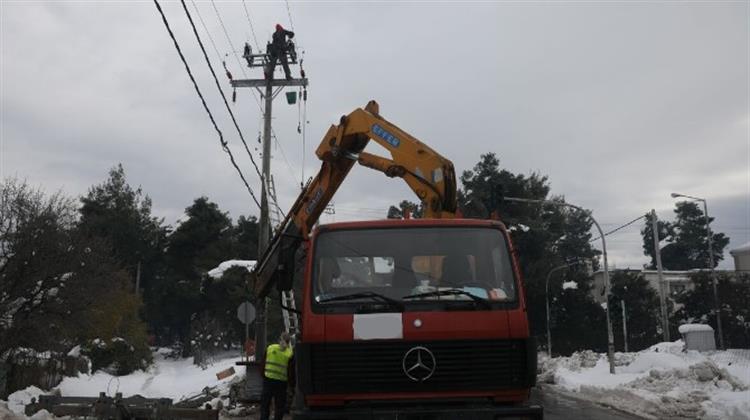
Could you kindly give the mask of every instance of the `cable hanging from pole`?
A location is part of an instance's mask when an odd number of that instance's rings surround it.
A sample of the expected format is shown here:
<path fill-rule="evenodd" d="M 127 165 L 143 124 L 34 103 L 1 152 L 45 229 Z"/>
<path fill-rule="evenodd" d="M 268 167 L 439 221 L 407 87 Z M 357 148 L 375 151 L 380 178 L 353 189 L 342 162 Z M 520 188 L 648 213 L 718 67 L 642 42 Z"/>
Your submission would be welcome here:
<path fill-rule="evenodd" d="M 250 27 L 253 39 L 258 50 L 259 53 L 261 49 L 259 44 L 254 30 L 254 26 L 251 19 L 249 12 L 247 8 L 245 0 L 242 0 L 243 7 Z"/>
<path fill-rule="evenodd" d="M 198 7 L 194 0 L 190 0 L 198 16 L 203 28 L 207 35 L 211 43 L 219 61 L 219 63 L 223 61 L 222 57 L 219 51 L 213 38 L 208 30 L 204 20 L 203 19 Z"/>
<path fill-rule="evenodd" d="M 189 66 L 173 33 L 170 27 L 166 17 L 158 1 L 159 0 L 153 0 L 161 16 L 163 22 L 186 70 L 190 78 L 195 90 L 199 97 L 204 108 L 207 113 L 214 128 L 219 136 L 220 143 L 224 151 L 229 155 L 231 163 L 235 168 L 246 187 L 256 205 L 257 205 L 260 210 L 260 204 L 238 165 L 236 163 L 232 153 L 223 137 L 223 134 L 219 128 L 200 90 Z"/>
<path fill-rule="evenodd" d="M 618 231 L 626 227 L 631 225 L 636 222 L 646 217 L 646 215 L 643 215 L 631 221 L 612 230 L 605 233 L 604 234 L 605 237 Z M 593 242 L 598 240 L 602 237 L 598 235 L 598 237 L 591 240 L 588 242 Z"/>
<path fill-rule="evenodd" d="M 290 23 L 290 27 L 292 31 L 293 33 L 294 31 L 294 25 L 292 19 L 292 17 L 288 0 L 285 0 L 288 16 Z"/>
<path fill-rule="evenodd" d="M 233 55 L 236 59 L 239 66 L 245 78 L 248 78 L 247 74 L 235 49 L 232 42 L 222 18 L 221 17 L 218 9 L 214 1 L 215 0 L 211 0 L 211 3 L 224 33 Z M 255 100 L 259 108 L 262 112 L 262 106 L 259 100 L 254 91 L 250 90 L 251 94 Z M 226 64 L 224 63 L 224 64 L 226 68 Z"/>
<path fill-rule="evenodd" d="M 184 0 L 181 0 L 181 3 L 198 42 L 207 64 L 214 79 L 216 86 L 219 91 L 234 125 L 250 159 L 260 179 L 263 180 L 263 177 L 258 167 L 238 124 L 225 95 L 214 70 L 211 64 L 201 39 L 198 33 L 193 20 Z"/>

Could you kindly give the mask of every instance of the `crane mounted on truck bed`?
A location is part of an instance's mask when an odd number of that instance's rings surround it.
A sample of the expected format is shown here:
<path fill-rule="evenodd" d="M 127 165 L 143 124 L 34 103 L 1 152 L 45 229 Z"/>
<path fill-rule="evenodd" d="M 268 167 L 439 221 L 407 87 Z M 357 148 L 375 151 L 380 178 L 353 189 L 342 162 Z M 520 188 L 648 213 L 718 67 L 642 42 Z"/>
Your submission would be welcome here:
<path fill-rule="evenodd" d="M 379 104 L 372 100 L 363 108 L 357 109 L 347 116 L 342 116 L 338 125 L 331 125 L 315 153 L 322 162 L 321 169 L 315 178 L 305 186 L 271 240 L 266 251 L 261 257 L 255 271 L 256 277 L 255 292 L 257 296 L 267 296 L 274 281 L 285 290 L 291 287 L 291 272 L 293 254 L 301 242 L 309 239 L 311 230 L 355 163 L 382 172 L 389 177 L 401 177 L 407 183 L 424 205 L 425 218 L 454 218 L 456 214 L 456 178 L 452 162 L 388 121 L 379 115 Z M 392 160 L 363 151 L 371 139 L 390 151 Z"/>
<path fill-rule="evenodd" d="M 530 389 L 536 381 L 536 345 L 529 332 L 524 288 L 508 231 L 500 221 L 457 218 L 456 177 L 452 162 L 380 116 L 378 104 L 371 100 L 364 109 L 357 109 L 329 128 L 315 154 L 323 161 L 318 175 L 305 186 L 254 269 L 256 297 L 266 297 L 274 284 L 279 291 L 291 290 L 297 273 L 302 275 L 301 333 L 295 346 L 296 400 L 292 412 L 294 419 L 451 419 L 542 418 L 542 407 L 527 405 Z M 390 176 L 402 178 L 420 199 L 424 212 L 424 219 L 335 223 L 312 228 L 356 162 Z M 371 139 L 389 151 L 391 159 L 363 152 Z"/>

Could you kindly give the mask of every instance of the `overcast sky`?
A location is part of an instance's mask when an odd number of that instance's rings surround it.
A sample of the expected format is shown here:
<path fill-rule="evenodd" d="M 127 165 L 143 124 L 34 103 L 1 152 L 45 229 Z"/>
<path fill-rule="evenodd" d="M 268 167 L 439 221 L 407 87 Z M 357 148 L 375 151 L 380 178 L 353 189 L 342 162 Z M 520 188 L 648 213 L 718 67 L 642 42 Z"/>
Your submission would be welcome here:
<path fill-rule="evenodd" d="M 549 176 L 552 192 L 590 210 L 607 231 L 655 208 L 661 218 L 673 219 L 671 191 L 707 198 L 715 229 L 731 237 L 729 249 L 750 241 L 750 9 L 747 2 L 411 2 L 289 2 L 298 47 L 305 49 L 305 69 L 310 80 L 306 146 L 297 132 L 299 109 L 278 98 L 274 104 L 274 128 L 279 142 L 273 149 L 272 167 L 282 209 L 289 206 L 298 193 L 305 155 L 304 177 L 312 176 L 319 166 L 313 153 L 327 127 L 343 115 L 375 98 L 381 105 L 381 114 L 453 161 L 458 172 L 471 168 L 485 152 L 496 152 L 504 169 L 525 174 L 536 171 Z M 222 149 L 152 1 L 0 2 L 1 86 L 0 177 L 22 177 L 48 191 L 60 190 L 77 197 L 106 179 L 108 170 L 121 161 L 131 185 L 141 185 L 154 201 L 154 213 L 172 225 L 197 196 L 206 195 L 234 217 L 259 213 Z M 336 213 L 323 221 L 382 218 L 390 204 L 414 198 L 406 185 L 364 168 L 355 168 L 335 198 Z M 259 182 L 223 106 L 180 4 L 163 2 L 164 10 L 210 107 L 253 188 L 259 191 Z M 244 77 L 211 2 L 197 2 L 198 15 L 191 1 L 187 3 L 215 67 L 222 68 L 208 33 L 236 78 Z M 292 27 L 285 2 L 245 2 L 259 43 L 264 46 L 276 23 Z M 645 263 L 637 224 L 609 237 L 610 265 L 637 268 Z M 254 39 L 242 1 L 215 3 L 235 49 Z M 251 148 L 256 149 L 261 113 L 249 90 L 241 90 L 233 108 Z M 259 70 L 244 69 L 251 78 L 261 77 Z M 720 267 L 732 268 L 729 253 Z"/>

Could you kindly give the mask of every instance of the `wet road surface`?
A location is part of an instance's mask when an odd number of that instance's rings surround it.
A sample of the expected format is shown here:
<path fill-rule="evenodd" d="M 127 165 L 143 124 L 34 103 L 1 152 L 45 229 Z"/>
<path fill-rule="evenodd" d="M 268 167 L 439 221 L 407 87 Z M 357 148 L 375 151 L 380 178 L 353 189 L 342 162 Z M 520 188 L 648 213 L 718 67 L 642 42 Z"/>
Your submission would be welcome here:
<path fill-rule="evenodd" d="M 636 420 L 642 418 L 612 409 L 597 405 L 593 403 L 576 399 L 565 395 L 555 391 L 548 386 L 533 388 L 531 400 L 532 404 L 542 405 L 544 409 L 544 420 L 573 419 L 619 420 Z"/>

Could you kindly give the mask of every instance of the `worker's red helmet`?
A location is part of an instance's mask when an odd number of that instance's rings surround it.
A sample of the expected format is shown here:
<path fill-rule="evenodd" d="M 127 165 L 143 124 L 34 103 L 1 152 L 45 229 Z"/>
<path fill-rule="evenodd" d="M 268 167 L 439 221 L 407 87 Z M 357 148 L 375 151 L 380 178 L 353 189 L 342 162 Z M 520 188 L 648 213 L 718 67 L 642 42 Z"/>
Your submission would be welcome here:
<path fill-rule="evenodd" d="M 278 31 L 283 30 L 283 28 L 281 24 L 276 24 L 275 29 Z"/>

